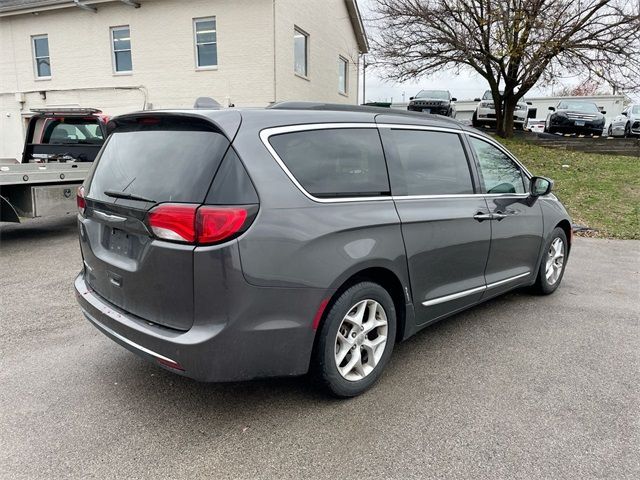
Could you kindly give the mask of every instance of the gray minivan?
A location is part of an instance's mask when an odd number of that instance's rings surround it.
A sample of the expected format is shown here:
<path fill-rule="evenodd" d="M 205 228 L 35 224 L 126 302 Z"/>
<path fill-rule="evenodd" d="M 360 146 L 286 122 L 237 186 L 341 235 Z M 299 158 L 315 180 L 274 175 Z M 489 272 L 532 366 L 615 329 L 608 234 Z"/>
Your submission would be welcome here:
<path fill-rule="evenodd" d="M 78 191 L 79 231 L 84 267 L 74 282 L 78 300 L 86 319 L 119 344 L 173 372 L 203 381 L 227 381 L 310 373 L 333 394 L 344 398 L 362 393 L 378 379 L 396 344 L 429 324 L 515 288 L 528 286 L 545 295 L 553 292 L 561 282 L 572 241 L 570 218 L 544 177 L 533 177 L 504 147 L 486 135 L 444 117 L 382 109 L 291 102 L 254 110 L 193 110 L 140 112 L 116 117 L 108 123 L 109 136 L 83 186 Z"/>

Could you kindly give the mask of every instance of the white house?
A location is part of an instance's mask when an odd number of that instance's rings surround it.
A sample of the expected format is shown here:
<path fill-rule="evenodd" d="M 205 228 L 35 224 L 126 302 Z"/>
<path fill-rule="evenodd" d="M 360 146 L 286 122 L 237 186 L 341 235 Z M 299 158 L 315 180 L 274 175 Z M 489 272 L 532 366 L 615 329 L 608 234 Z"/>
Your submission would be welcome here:
<path fill-rule="evenodd" d="M 111 115 L 137 110 L 155 108 L 191 107 L 198 96 L 209 96 L 226 106 L 261 107 L 275 101 L 292 100 L 357 103 L 359 54 L 367 52 L 368 44 L 356 0 L 0 0 L 0 158 L 19 158 L 24 140 L 24 124 L 31 108 L 54 107 L 96 107 Z"/>

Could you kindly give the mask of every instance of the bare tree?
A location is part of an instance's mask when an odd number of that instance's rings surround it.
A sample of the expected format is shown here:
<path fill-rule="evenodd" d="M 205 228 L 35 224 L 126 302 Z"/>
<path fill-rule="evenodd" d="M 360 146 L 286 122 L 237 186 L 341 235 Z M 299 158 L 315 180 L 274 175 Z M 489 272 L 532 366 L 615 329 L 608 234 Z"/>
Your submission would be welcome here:
<path fill-rule="evenodd" d="M 399 81 L 413 80 L 422 76 L 445 70 L 461 71 L 465 69 L 475 71 L 488 81 L 496 109 L 498 135 L 512 136 L 514 110 L 519 100 L 537 84 L 553 82 L 558 75 L 569 72 L 586 74 L 606 81 L 618 89 L 637 90 L 640 86 L 640 13 L 639 0 L 374 0 L 375 21 L 374 58 L 384 77 Z"/>
<path fill-rule="evenodd" d="M 564 86 L 559 90 L 555 92 L 555 96 L 591 96 L 596 95 L 603 94 L 600 83 L 592 79 L 586 79 L 577 85 L 571 86 Z"/>

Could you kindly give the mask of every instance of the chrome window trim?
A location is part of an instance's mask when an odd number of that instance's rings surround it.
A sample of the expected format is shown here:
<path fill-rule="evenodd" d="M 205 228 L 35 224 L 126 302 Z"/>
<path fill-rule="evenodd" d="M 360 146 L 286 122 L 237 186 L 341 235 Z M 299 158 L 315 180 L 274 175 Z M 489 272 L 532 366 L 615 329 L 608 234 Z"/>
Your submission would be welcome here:
<path fill-rule="evenodd" d="M 502 280 L 478 287 L 477 287 L 452 294 L 436 298 L 422 302 L 422 305 L 426 307 L 443 303 L 467 296 L 476 293 L 483 292 L 490 289 L 513 281 L 531 275 L 530 271 L 510 277 Z"/>
<path fill-rule="evenodd" d="M 283 161 L 269 142 L 271 136 L 287 133 L 316 130 L 346 128 L 377 128 L 376 123 L 323 123 L 321 124 L 307 124 L 268 128 L 261 131 L 259 135 L 262 142 L 269 152 L 279 165 L 284 172 L 294 184 L 306 197 L 315 202 L 322 203 L 364 202 L 367 201 L 391 201 L 393 196 L 359 197 L 348 197 L 322 198 L 316 197 L 308 192 L 298 181 Z"/>
<path fill-rule="evenodd" d="M 494 146 L 500 150 L 504 153 L 521 168 L 528 180 L 533 176 L 521 162 L 511 153 L 502 145 L 498 142 L 494 140 L 489 137 L 483 135 L 465 131 L 464 133 L 469 136 L 475 137 L 488 143 Z M 528 189 L 529 185 L 524 185 Z"/>
<path fill-rule="evenodd" d="M 497 142 L 482 135 L 455 128 L 419 125 L 362 122 L 340 123 L 328 123 L 302 124 L 267 128 L 260 131 L 259 136 L 263 144 L 290 180 L 306 197 L 315 202 L 323 203 L 363 202 L 397 200 L 418 200 L 441 199 L 470 198 L 527 198 L 530 193 L 514 194 L 507 193 L 493 194 L 482 193 L 466 194 L 416 195 L 396 195 L 369 197 L 348 197 L 320 198 L 311 194 L 301 185 L 269 142 L 271 136 L 287 133 L 316 130 L 346 128 L 382 128 L 412 130 L 438 131 L 450 133 L 470 135 L 485 141 L 497 147 L 516 163 L 530 179 L 531 175 L 519 161 Z"/>

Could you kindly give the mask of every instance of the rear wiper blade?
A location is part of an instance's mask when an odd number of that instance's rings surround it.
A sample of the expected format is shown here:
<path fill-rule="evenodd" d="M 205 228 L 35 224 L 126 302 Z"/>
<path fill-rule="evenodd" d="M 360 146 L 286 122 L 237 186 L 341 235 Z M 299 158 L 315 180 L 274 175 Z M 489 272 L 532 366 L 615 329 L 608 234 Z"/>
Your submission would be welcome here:
<path fill-rule="evenodd" d="M 112 190 L 107 190 L 103 192 L 107 197 L 126 199 L 140 201 L 153 203 L 157 203 L 154 200 L 141 196 L 125 192 L 116 191 Z"/>

